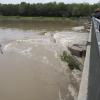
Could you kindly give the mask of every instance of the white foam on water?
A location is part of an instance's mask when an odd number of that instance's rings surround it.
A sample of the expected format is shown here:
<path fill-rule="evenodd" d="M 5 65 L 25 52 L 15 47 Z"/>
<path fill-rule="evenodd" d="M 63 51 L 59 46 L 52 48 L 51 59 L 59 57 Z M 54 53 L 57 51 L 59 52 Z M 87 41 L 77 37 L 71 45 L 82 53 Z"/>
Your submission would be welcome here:
<path fill-rule="evenodd" d="M 8 52 L 13 52 L 11 51 L 18 53 L 19 53 L 26 56 L 31 57 L 32 55 L 31 50 L 32 52 L 32 47 L 27 45 L 25 42 L 27 41 L 24 40 L 16 40 L 16 41 L 9 43 L 8 44 L 4 46 L 3 51 Z M 27 43 L 30 44 L 30 43 L 31 42 Z M 20 45 L 23 44 L 23 46 Z M 29 39 L 28 41 L 30 41 Z"/>
<path fill-rule="evenodd" d="M 60 89 L 59 90 L 59 100 L 63 100 L 62 97 Z"/>
<path fill-rule="evenodd" d="M 43 56 L 42 61 L 44 63 L 49 64 L 49 61 L 47 57 L 45 56 Z"/>
<path fill-rule="evenodd" d="M 43 45 L 47 45 L 48 47 L 48 44 L 52 44 L 51 43 L 49 38 L 42 38 L 38 37 L 40 38 L 28 39 L 22 39 L 21 41 L 21 39 L 14 41 L 12 41 L 12 42 L 5 45 L 3 49 L 5 52 L 14 52 L 19 53 L 25 56 L 32 57 L 32 52 L 31 52 L 35 46 L 35 48 L 38 48 L 40 44 L 42 46 Z"/>
<path fill-rule="evenodd" d="M 55 35 L 54 33 L 54 38 L 56 41 L 57 42 L 61 44 L 61 45 L 65 47 L 71 42 L 72 42 L 75 37 L 76 36 L 70 37 L 72 36 L 67 36 L 66 33 L 56 33 Z"/>
<path fill-rule="evenodd" d="M 84 28 L 84 26 L 79 26 L 77 27 L 73 27 L 72 30 L 75 31 L 82 31 Z"/>
<path fill-rule="evenodd" d="M 32 48 L 30 47 L 20 52 L 21 54 L 29 57 L 32 57 L 32 52 L 31 54 Z"/>
<path fill-rule="evenodd" d="M 82 43 L 86 41 L 87 39 L 88 33 L 79 32 L 81 33 L 77 32 L 74 32 L 72 31 L 70 32 L 57 32 L 53 35 L 55 36 L 53 36 L 57 43 L 64 47 L 65 47 L 72 43 L 73 44 L 74 44 L 77 43 L 75 44 L 82 42 Z"/>
<path fill-rule="evenodd" d="M 3 49 L 5 51 L 9 50 L 8 49 L 12 44 L 13 43 L 8 43 L 10 44 L 5 45 Z"/>
<path fill-rule="evenodd" d="M 78 99 L 76 98 L 77 96 L 76 92 L 77 93 L 72 85 L 70 85 L 69 84 L 68 89 L 70 93 L 72 97 L 73 95 L 74 100 Z"/>

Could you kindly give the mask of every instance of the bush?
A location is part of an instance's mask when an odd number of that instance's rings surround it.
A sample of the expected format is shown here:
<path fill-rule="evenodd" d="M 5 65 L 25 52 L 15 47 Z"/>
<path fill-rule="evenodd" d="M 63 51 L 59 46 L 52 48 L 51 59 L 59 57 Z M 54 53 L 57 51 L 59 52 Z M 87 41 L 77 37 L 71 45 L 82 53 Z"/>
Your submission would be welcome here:
<path fill-rule="evenodd" d="M 64 53 L 60 56 L 62 61 L 67 62 L 70 69 L 73 70 L 73 69 L 82 70 L 80 68 L 80 64 L 78 60 L 74 57 L 71 55 L 67 54 L 67 52 L 65 51 L 62 52 Z"/>

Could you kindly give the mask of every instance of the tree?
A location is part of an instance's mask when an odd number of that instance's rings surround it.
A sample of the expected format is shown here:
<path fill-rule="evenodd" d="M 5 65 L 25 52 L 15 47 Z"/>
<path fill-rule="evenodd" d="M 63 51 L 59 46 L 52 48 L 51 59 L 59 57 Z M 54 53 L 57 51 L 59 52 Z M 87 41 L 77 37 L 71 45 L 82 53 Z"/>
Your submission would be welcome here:
<path fill-rule="evenodd" d="M 92 13 L 93 13 L 96 8 L 100 7 L 100 3 L 91 5 L 87 3 L 79 4 L 67 4 L 61 3 L 51 2 L 43 4 L 42 3 L 32 4 L 27 3 L 23 2 L 20 3 L 22 4 L 0 4 L 0 15 L 9 16 L 19 16 L 17 15 L 24 16 L 42 16 L 57 17 L 75 17 L 86 16 L 90 16 L 91 14 Z"/>

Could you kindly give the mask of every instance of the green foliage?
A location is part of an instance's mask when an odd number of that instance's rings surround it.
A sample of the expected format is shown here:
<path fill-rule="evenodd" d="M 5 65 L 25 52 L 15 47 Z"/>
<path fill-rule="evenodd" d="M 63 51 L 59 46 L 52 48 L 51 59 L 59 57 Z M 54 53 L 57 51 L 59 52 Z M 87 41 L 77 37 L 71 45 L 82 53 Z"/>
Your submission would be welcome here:
<path fill-rule="evenodd" d="M 80 63 L 76 60 L 77 59 L 72 56 L 66 53 L 68 52 L 64 51 L 63 50 L 63 54 L 60 56 L 62 61 L 67 62 L 69 67 L 71 70 L 75 69 L 80 70 Z"/>
<path fill-rule="evenodd" d="M 0 15 L 7 16 L 40 16 L 47 17 L 45 16 L 49 17 L 47 16 L 52 17 L 75 17 L 86 16 L 90 16 L 94 11 L 97 7 L 100 7 L 100 3 L 92 5 L 86 3 L 82 4 L 67 4 L 61 3 L 51 2 L 43 4 L 42 3 L 32 4 L 27 3 L 23 2 L 20 4 L 0 4 Z"/>

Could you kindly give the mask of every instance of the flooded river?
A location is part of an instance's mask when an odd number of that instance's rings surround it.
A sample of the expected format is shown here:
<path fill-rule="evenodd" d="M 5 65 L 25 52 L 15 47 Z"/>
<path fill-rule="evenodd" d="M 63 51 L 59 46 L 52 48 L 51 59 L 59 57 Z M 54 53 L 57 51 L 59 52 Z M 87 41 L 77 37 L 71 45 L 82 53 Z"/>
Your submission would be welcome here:
<path fill-rule="evenodd" d="M 0 24 L 0 41 L 1 45 L 0 47 L 0 51 L 2 51 L 0 55 L 0 100 L 72 100 L 76 99 L 78 91 L 79 86 L 77 80 L 76 81 L 73 74 L 71 70 L 67 70 L 67 65 L 62 62 L 59 57 L 63 50 L 65 50 L 67 46 L 71 43 L 85 42 L 86 41 L 88 37 L 88 33 L 82 31 L 79 29 L 84 27 L 83 26 L 79 26 L 78 23 L 70 23 L 66 21 L 14 21 L 1 21 Z"/>

